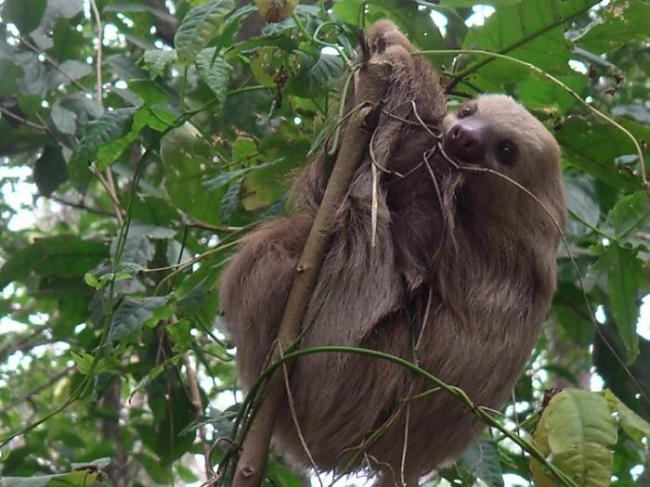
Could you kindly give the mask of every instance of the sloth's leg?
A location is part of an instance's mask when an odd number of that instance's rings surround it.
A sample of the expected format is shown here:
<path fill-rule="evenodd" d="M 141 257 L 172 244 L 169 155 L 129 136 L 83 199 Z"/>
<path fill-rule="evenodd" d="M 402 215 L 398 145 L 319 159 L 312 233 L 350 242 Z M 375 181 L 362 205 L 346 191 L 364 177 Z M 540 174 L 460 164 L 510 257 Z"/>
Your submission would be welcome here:
<path fill-rule="evenodd" d="M 295 267 L 311 225 L 311 220 L 304 215 L 270 221 L 248 234 L 243 241 L 240 249 L 222 276 L 220 290 L 220 307 L 224 314 L 223 318 L 237 348 L 237 360 L 240 377 L 245 388 L 249 388 L 257 377 L 268 359 L 272 344 L 276 338 L 278 328 L 295 271 Z"/>

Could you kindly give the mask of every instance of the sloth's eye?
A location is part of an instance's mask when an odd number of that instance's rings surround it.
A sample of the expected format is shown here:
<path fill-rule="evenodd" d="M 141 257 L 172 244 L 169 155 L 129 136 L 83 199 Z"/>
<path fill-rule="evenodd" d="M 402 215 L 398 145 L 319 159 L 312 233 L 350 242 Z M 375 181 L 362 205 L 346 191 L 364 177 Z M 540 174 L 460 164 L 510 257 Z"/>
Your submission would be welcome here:
<path fill-rule="evenodd" d="M 462 119 L 470 116 L 474 114 L 475 110 L 475 107 L 471 105 L 464 105 L 459 109 L 457 113 L 457 117 Z"/>
<path fill-rule="evenodd" d="M 497 147 L 497 156 L 501 162 L 505 164 L 512 165 L 515 161 L 517 154 L 517 146 L 512 142 L 508 140 L 499 143 Z"/>

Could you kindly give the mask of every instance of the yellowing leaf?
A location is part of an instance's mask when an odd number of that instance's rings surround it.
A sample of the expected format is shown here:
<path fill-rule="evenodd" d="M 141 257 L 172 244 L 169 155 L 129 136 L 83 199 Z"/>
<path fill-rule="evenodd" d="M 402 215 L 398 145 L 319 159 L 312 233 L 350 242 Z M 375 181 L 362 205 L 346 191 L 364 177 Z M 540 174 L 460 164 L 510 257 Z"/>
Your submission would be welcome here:
<path fill-rule="evenodd" d="M 617 426 L 607 400 L 598 393 L 575 389 L 565 389 L 551 400 L 544 411 L 533 437 L 534 442 L 548 460 L 570 477 L 581 487 L 609 487 L 613 468 L 613 454 L 610 448 L 617 440 Z M 536 461 L 532 461 L 531 468 L 536 487 L 548 487 L 562 485 Z"/>

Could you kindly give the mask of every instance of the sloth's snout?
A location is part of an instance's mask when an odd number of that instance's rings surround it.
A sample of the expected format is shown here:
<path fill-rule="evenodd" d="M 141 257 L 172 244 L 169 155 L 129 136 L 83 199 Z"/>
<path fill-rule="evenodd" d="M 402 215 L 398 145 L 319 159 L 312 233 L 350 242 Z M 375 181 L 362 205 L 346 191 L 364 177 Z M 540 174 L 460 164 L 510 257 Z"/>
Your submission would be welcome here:
<path fill-rule="evenodd" d="M 466 124 L 459 120 L 450 130 L 446 136 L 444 143 L 445 149 L 449 154 L 462 161 L 467 163 L 478 164 L 482 162 L 484 158 L 484 136 L 482 128 L 473 124 Z"/>

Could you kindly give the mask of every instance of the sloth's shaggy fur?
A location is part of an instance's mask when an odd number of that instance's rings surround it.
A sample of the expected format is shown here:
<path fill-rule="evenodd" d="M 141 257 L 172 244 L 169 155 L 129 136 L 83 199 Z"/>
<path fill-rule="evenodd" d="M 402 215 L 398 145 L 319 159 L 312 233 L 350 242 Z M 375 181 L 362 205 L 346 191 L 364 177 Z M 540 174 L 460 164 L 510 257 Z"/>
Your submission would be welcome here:
<path fill-rule="evenodd" d="M 361 61 L 377 56 L 394 65 L 382 113 L 368 152 L 337 215 L 334 231 L 305 322 L 310 324 L 300 346 L 347 345 L 371 348 L 412 360 L 444 381 L 462 388 L 476 404 L 498 409 L 512 389 L 533 347 L 555 287 L 555 254 L 566 214 L 558 145 L 544 126 L 512 99 L 497 95 L 482 96 L 472 101 L 472 116 L 487 126 L 480 165 L 502 173 L 526 188 L 534 197 L 495 174 L 466 172 L 454 167 L 435 147 L 461 119 L 446 112 L 446 100 L 435 73 L 422 57 L 410 55 L 414 48 L 390 21 L 376 22 L 367 35 Z M 408 399 L 433 387 L 397 364 L 353 354 L 318 354 L 298 359 L 290 374 L 290 386 L 296 409 L 295 419 L 287 406 L 278 413 L 273 443 L 297 465 L 312 466 L 296 432 L 296 421 L 318 470 L 333 470 L 344 467 L 356 454 L 352 469 L 388 470 L 414 478 L 461 454 L 477 436 L 483 426 L 460 401 L 441 390 L 417 399 Z M 297 261 L 325 189 L 328 161 L 323 155 L 301 172 L 294 187 L 295 214 L 266 223 L 246 237 L 221 281 L 221 306 L 237 349 L 237 363 L 243 387 L 250 387 L 263 369 L 280 323 Z M 494 153 L 496 141 L 507 137 L 519 148 L 515 162 L 503 166 Z M 380 168 L 375 243 L 372 247 L 372 164 Z M 373 442 L 366 441 L 378 428 L 384 431 Z"/>

